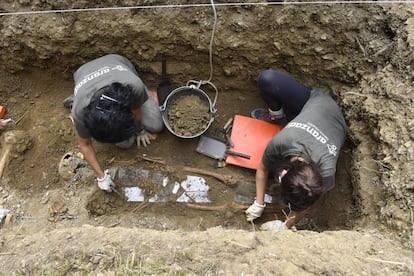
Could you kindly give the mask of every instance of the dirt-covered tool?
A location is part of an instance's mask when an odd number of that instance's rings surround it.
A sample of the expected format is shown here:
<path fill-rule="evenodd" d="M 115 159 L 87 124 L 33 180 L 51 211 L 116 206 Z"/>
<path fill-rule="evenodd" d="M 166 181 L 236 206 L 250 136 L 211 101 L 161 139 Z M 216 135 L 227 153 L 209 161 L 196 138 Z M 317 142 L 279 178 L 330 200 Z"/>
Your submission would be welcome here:
<path fill-rule="evenodd" d="M 230 148 L 234 147 L 234 144 L 230 136 L 232 128 L 233 118 L 230 118 L 226 123 L 223 128 L 222 131 L 226 141 L 226 143 Z"/>
<path fill-rule="evenodd" d="M 165 55 L 162 55 L 161 60 L 162 64 L 161 79 L 159 85 L 158 83 L 157 92 L 158 101 L 160 106 L 164 103 L 167 97 L 172 91 L 171 83 L 168 77 L 167 76 L 167 61 Z"/>
<path fill-rule="evenodd" d="M 6 122 L 8 123 L 11 122 L 15 125 L 17 125 L 25 116 L 28 112 L 29 111 L 24 112 L 19 118 L 15 120 L 11 118 L 4 118 L 7 112 L 7 108 L 4 106 L 0 106 L 0 119 L 2 119 Z"/>
<path fill-rule="evenodd" d="M 125 200 L 127 200 L 125 196 L 120 193 L 116 187 L 112 186 L 110 186 L 112 192 L 113 192 L 119 196 L 121 198 Z"/>
<path fill-rule="evenodd" d="M 230 155 L 246 159 L 250 159 L 249 155 L 234 151 L 229 149 L 227 144 L 215 138 L 203 135 L 200 138 L 196 151 L 202 154 L 215 159 L 218 160 L 217 165 L 220 168 L 225 166 L 226 162 L 226 158 Z"/>

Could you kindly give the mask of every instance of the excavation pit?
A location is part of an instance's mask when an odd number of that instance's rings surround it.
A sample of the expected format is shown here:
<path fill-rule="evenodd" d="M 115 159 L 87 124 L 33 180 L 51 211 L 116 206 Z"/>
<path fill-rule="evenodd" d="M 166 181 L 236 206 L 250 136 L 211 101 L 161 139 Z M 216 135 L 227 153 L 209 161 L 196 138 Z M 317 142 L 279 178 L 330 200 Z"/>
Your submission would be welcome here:
<path fill-rule="evenodd" d="M 139 260 L 139 265 L 154 259 L 167 270 L 150 271 L 146 274 L 178 273 L 189 274 L 347 274 L 384 274 L 411 275 L 414 271 L 412 262 L 413 222 L 414 145 L 413 140 L 413 78 L 414 12 L 411 4 L 325 4 L 300 6 L 271 0 L 267 5 L 223 6 L 218 9 L 218 21 L 212 51 L 213 81 L 219 91 L 215 119 L 208 130 L 219 129 L 236 114 L 248 116 L 253 108 L 264 107 L 257 90 L 257 76 L 264 69 L 272 68 L 286 72 L 307 86 L 320 87 L 334 98 L 344 113 L 348 128 L 347 137 L 337 167 L 335 188 L 319 201 L 297 228 L 305 231 L 267 234 L 256 230 L 263 222 L 284 217 L 281 207 L 267 212 L 253 225 L 246 222 L 242 207 L 254 196 L 254 171 L 229 165 L 220 169 L 215 168 L 215 161 L 196 152 L 198 139 L 179 139 L 165 129 L 147 148 L 120 149 L 115 146 L 93 142 L 103 168 L 124 168 L 126 176 L 138 170 L 147 171 L 149 182 L 135 174 L 131 179 L 140 185 L 120 184 L 121 191 L 134 187 L 130 202 L 114 193 L 105 193 L 97 187 L 93 171 L 83 164 L 66 171 L 65 178 L 61 177 L 58 164 L 65 154 L 79 150 L 69 110 L 63 107 L 62 101 L 73 93 L 73 72 L 87 61 L 108 53 L 120 53 L 137 65 L 137 71 L 150 89 L 155 91 L 160 79 L 161 55 L 167 56 L 169 78 L 176 87 L 192 78 L 207 78 L 210 69 L 209 48 L 213 19 L 211 7 L 204 6 L 165 10 L 161 8 L 4 15 L 0 17 L 1 45 L 0 102 L 8 108 L 8 115 L 14 119 L 26 114 L 19 123 L 7 128 L 26 131 L 31 137 L 31 147 L 20 155 L 11 155 L 0 182 L 0 207 L 8 209 L 12 215 L 11 226 L 2 229 L 0 265 L 6 273 L 46 273 L 39 265 L 61 263 L 75 273 L 93 274 L 125 266 L 124 260 Z M 3 11 L 25 11 L 112 6 L 112 1 L 92 1 L 73 4 L 5 1 L 0 6 Z M 208 189 L 208 202 L 176 201 L 183 193 L 173 194 L 176 182 L 181 186 L 188 176 L 197 177 Z M 231 176 L 238 181 L 236 186 L 227 185 L 214 178 L 184 171 L 184 167 L 193 167 Z M 158 193 L 140 195 L 137 187 Z M 171 181 L 164 187 L 164 176 Z"/>

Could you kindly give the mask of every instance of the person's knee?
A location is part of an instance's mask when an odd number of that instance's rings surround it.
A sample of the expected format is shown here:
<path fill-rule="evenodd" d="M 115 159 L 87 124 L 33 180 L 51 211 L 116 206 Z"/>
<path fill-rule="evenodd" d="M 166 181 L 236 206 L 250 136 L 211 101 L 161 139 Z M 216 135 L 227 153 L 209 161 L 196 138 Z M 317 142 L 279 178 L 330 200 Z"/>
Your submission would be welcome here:
<path fill-rule="evenodd" d="M 152 98 L 150 98 L 142 105 L 141 109 L 142 117 L 142 124 L 146 130 L 152 133 L 157 133 L 162 131 L 164 126 L 164 124 L 162 118 L 162 114 L 160 108 Z"/>
<path fill-rule="evenodd" d="M 266 94 L 273 94 L 279 91 L 277 83 L 278 83 L 279 74 L 277 71 L 270 69 L 261 72 L 260 76 L 259 74 L 258 85 L 259 91 L 262 96 L 262 97 L 267 98 Z"/>
<path fill-rule="evenodd" d="M 258 79 L 259 85 L 267 86 L 268 85 L 274 81 L 276 76 L 277 76 L 276 71 L 271 69 L 268 69 L 261 72 Z"/>
<path fill-rule="evenodd" d="M 161 116 L 160 117 L 152 120 L 150 122 L 144 123 L 144 128 L 148 131 L 152 133 L 157 133 L 162 131 L 164 126 Z"/>
<path fill-rule="evenodd" d="M 134 145 L 136 137 L 135 136 L 131 136 L 131 137 L 121 142 L 117 143 L 115 143 L 115 147 L 116 146 L 120 148 L 125 149 L 131 148 Z"/>
<path fill-rule="evenodd" d="M 161 111 L 157 108 L 148 108 L 144 110 L 143 109 L 142 118 L 142 124 L 144 128 L 148 131 L 152 133 L 156 133 L 161 132 L 164 126 L 164 123 L 163 123 Z"/>

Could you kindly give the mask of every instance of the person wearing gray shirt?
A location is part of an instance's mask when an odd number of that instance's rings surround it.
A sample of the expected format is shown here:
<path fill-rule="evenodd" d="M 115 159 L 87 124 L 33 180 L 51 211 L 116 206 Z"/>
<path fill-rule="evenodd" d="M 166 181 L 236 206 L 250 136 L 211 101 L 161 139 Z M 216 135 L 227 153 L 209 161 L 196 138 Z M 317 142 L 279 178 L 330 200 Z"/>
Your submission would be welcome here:
<path fill-rule="evenodd" d="M 259 77 L 259 89 L 269 108 L 252 110 L 252 117 L 270 122 L 284 125 L 283 129 L 269 142 L 264 152 L 261 163 L 256 172 L 256 200 L 246 211 L 247 220 L 252 221 L 262 215 L 265 205 L 264 201 L 266 186 L 270 184 L 269 175 L 274 175 L 273 179 L 280 185 L 280 193 L 285 204 L 290 208 L 290 212 L 285 222 L 275 221 L 269 222 L 267 226 L 271 225 L 270 229 L 289 229 L 305 215 L 310 206 L 323 194 L 333 188 L 335 179 L 336 165 L 340 150 L 344 142 L 346 133 L 346 124 L 340 109 L 334 100 L 328 95 L 324 94 L 321 90 L 304 86 L 288 76 L 280 72 L 272 70 L 264 70 Z"/>
<path fill-rule="evenodd" d="M 115 185 L 112 180 L 107 170 L 102 169 L 97 159 L 92 143 L 92 138 L 103 143 L 112 143 L 122 148 L 129 148 L 136 142 L 138 146 L 146 146 L 155 138 L 154 133 L 159 132 L 164 128 L 160 110 L 148 89 L 139 77 L 137 72 L 132 63 L 125 57 L 114 54 L 109 54 L 91 61 L 81 66 L 74 74 L 75 87 L 72 108 L 72 116 L 77 133 L 80 149 L 88 163 L 93 169 L 97 177 L 99 187 L 103 190 L 110 192 Z"/>

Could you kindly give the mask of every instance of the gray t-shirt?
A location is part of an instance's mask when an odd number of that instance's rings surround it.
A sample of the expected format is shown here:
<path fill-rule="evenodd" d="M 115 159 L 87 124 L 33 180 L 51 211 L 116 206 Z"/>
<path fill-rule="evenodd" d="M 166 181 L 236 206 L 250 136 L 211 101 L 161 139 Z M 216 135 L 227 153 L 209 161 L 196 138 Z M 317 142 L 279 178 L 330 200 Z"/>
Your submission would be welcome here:
<path fill-rule="evenodd" d="M 90 138 L 91 136 L 83 121 L 84 119 L 84 108 L 89 105 L 92 97 L 96 91 L 115 82 L 118 82 L 125 85 L 129 85 L 133 88 L 133 92 L 136 96 L 134 102 L 130 103 L 131 110 L 138 108 L 148 99 L 147 88 L 139 77 L 138 74 L 133 65 L 129 60 L 122 56 L 114 54 L 110 54 L 91 61 L 81 66 L 74 74 L 74 80 L 75 84 L 74 93 L 74 100 L 72 108 L 72 115 L 75 127 L 79 136 L 83 138 Z"/>
<path fill-rule="evenodd" d="M 290 156 L 296 155 L 309 156 L 312 160 L 320 169 L 323 180 L 325 191 L 330 190 L 334 185 L 336 166 L 340 149 L 344 143 L 346 131 L 346 126 L 344 118 L 340 109 L 332 98 L 321 91 L 317 89 L 313 89 L 309 98 L 305 105 L 299 114 L 291 121 L 270 141 L 265 150 L 262 160 L 263 164 L 267 167 L 272 168 L 275 163 Z"/>

